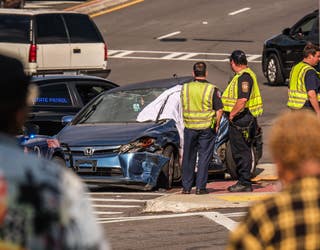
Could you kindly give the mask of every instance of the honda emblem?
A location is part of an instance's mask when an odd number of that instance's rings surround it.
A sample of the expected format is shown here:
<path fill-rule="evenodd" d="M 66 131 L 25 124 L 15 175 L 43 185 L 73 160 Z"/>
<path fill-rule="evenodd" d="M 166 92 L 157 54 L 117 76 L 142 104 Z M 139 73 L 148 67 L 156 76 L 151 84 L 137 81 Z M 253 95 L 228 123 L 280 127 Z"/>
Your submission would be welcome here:
<path fill-rule="evenodd" d="M 95 149 L 91 147 L 88 147 L 84 149 L 84 155 L 87 156 L 92 156 L 94 153 Z"/>

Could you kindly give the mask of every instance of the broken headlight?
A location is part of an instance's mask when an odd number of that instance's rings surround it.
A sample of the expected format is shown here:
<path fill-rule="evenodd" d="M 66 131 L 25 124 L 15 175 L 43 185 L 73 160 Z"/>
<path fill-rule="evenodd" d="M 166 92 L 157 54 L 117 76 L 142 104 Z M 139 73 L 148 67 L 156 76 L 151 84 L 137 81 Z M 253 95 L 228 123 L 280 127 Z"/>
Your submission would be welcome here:
<path fill-rule="evenodd" d="M 121 153 L 129 153 L 145 151 L 148 149 L 151 151 L 153 151 L 152 149 L 154 145 L 155 139 L 150 137 L 145 137 L 125 145 L 122 145 L 119 150 L 120 152 Z"/>

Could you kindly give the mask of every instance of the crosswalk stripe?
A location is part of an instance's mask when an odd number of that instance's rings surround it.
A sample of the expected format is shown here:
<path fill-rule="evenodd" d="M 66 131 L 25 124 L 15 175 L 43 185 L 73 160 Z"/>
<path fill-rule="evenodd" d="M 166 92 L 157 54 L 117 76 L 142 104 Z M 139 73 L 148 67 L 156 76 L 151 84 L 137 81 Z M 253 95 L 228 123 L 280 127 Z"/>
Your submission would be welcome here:
<path fill-rule="evenodd" d="M 113 56 L 115 58 L 119 58 L 124 57 L 133 53 L 135 51 L 127 51 L 120 53 Z"/>
<path fill-rule="evenodd" d="M 134 196 L 138 195 L 155 196 L 160 196 L 167 195 L 167 193 L 154 193 L 138 192 L 96 192 L 98 193 L 91 192 L 86 193 L 93 196 L 98 195 L 118 195 L 119 197 L 123 195 L 134 195 Z"/>
<path fill-rule="evenodd" d="M 141 206 L 131 205 L 106 205 L 96 204 L 91 205 L 96 208 L 130 208 L 139 207 Z"/>
<path fill-rule="evenodd" d="M 109 57 L 112 58 L 128 59 L 145 60 L 171 60 L 192 61 L 196 61 L 219 62 L 228 62 L 230 53 L 216 53 L 194 52 L 186 52 L 164 51 L 153 51 L 131 50 L 109 50 Z M 262 61 L 258 59 L 262 56 L 259 54 L 247 54 L 247 58 L 249 62 L 254 63 L 260 63 Z M 134 56 L 130 55 L 134 53 Z"/>
<path fill-rule="evenodd" d="M 143 203 L 147 201 L 148 200 L 144 200 L 130 199 L 115 199 L 105 198 L 107 199 L 99 198 L 89 198 L 89 200 L 94 201 L 101 201 L 116 202 L 139 202 L 137 203 L 141 202 Z"/>
<path fill-rule="evenodd" d="M 109 212 L 99 211 L 95 211 L 94 214 L 101 215 L 108 215 L 119 214 L 123 214 L 123 212 Z"/>
<path fill-rule="evenodd" d="M 175 58 L 183 54 L 184 53 L 177 52 L 173 52 L 175 53 L 172 53 L 168 55 L 161 57 L 161 59 L 170 59 Z"/>
<path fill-rule="evenodd" d="M 179 57 L 180 60 L 184 60 L 189 59 L 193 57 L 198 55 L 198 53 L 189 53 L 183 56 Z"/>

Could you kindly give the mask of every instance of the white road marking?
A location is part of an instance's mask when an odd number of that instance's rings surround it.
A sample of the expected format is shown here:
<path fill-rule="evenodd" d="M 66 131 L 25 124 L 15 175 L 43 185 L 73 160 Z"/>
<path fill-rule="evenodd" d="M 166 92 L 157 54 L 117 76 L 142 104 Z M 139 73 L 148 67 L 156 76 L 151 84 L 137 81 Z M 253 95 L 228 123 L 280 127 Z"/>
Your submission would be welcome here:
<path fill-rule="evenodd" d="M 134 208 L 139 207 L 141 206 L 133 205 L 106 205 L 96 204 L 91 205 L 96 208 Z"/>
<path fill-rule="evenodd" d="M 94 214 L 99 215 L 110 215 L 119 214 L 123 214 L 123 212 L 111 212 L 99 211 L 95 211 Z"/>
<path fill-rule="evenodd" d="M 129 59 L 146 60 L 157 60 L 190 61 L 196 61 L 219 62 L 228 62 L 230 54 L 228 53 L 217 53 L 195 52 L 187 52 L 165 51 L 159 51 L 129 50 L 109 50 L 109 58 Z M 261 63 L 261 60 L 256 59 L 261 58 L 261 54 L 247 54 L 248 62 L 255 63 Z"/>
<path fill-rule="evenodd" d="M 168 55 L 162 57 L 161 59 L 172 59 L 177 57 L 183 54 L 184 53 L 179 52 L 176 52 L 172 53 Z"/>
<path fill-rule="evenodd" d="M 158 40 L 162 40 L 162 39 L 170 37 L 181 33 L 181 31 L 178 31 L 174 32 L 161 36 L 156 39 Z"/>
<path fill-rule="evenodd" d="M 198 53 L 189 53 L 183 56 L 179 57 L 180 60 L 185 60 L 189 59 L 198 55 Z"/>
<path fill-rule="evenodd" d="M 124 57 L 133 53 L 133 51 L 123 51 L 125 52 L 120 52 L 122 53 L 117 54 L 114 56 L 112 57 L 119 58 Z"/>
<path fill-rule="evenodd" d="M 168 193 L 158 193 L 136 192 L 95 192 L 89 192 L 85 193 L 88 194 L 92 196 L 99 195 L 117 195 L 117 197 L 121 197 L 123 195 L 134 195 L 134 196 L 138 195 L 155 196 L 161 196 L 168 195 Z"/>
<path fill-rule="evenodd" d="M 230 16 L 234 15 L 244 12 L 251 9 L 250 7 L 245 7 L 247 8 L 243 8 L 233 12 L 231 12 L 227 15 L 232 15 Z"/>
<path fill-rule="evenodd" d="M 228 214 L 224 214 L 216 212 L 196 212 L 192 213 L 173 214 L 163 215 L 141 216 L 132 217 L 128 217 L 106 218 L 107 219 L 100 218 L 97 222 L 102 224 L 113 223 L 121 222 L 138 221 L 147 220 L 158 219 L 177 218 L 181 217 L 202 216 L 207 218 L 225 227 L 229 230 L 233 230 L 234 228 L 237 224 L 238 223 L 228 218 Z"/>
<path fill-rule="evenodd" d="M 148 200 L 144 200 L 130 199 L 115 199 L 105 198 L 107 199 L 99 198 L 89 198 L 89 200 L 94 201 L 100 201 L 115 202 L 145 202 Z"/>
<path fill-rule="evenodd" d="M 225 227 L 229 230 L 231 231 L 235 229 L 235 228 L 238 223 L 229 218 L 224 215 L 220 213 L 214 212 L 210 213 L 207 213 L 203 214 L 203 216 Z"/>

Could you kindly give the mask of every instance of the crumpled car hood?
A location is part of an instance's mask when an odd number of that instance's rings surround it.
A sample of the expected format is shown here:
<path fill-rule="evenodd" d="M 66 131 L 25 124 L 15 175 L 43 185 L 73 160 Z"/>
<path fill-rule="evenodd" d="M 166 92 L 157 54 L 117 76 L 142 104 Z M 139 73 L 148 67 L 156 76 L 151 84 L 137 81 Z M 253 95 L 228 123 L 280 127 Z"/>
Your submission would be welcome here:
<path fill-rule="evenodd" d="M 155 136 L 160 135 L 161 132 L 156 130 L 162 124 L 148 123 L 129 123 L 121 124 L 116 124 L 84 124 L 68 126 L 61 130 L 57 136 L 57 139 L 62 143 L 66 143 L 70 146 L 101 146 L 122 145 L 131 142 L 145 134 L 149 135 L 153 134 Z"/>

